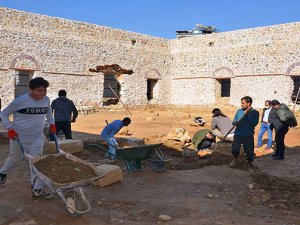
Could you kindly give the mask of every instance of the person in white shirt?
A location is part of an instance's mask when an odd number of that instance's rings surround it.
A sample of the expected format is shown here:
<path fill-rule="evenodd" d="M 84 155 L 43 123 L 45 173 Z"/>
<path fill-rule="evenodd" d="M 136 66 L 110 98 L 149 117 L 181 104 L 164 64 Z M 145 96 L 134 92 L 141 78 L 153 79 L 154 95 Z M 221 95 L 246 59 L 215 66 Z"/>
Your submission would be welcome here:
<path fill-rule="evenodd" d="M 56 129 L 50 104 L 50 100 L 46 95 L 49 82 L 41 77 L 33 78 L 29 83 L 29 93 L 16 97 L 1 113 L 1 120 L 8 130 L 8 136 L 10 139 L 10 152 L 4 164 L 0 169 L 0 185 L 6 184 L 7 173 L 23 160 L 24 156 L 16 139 L 18 138 L 25 152 L 33 157 L 41 155 L 44 143 L 44 136 L 43 132 L 46 120 L 46 118 L 50 126 L 50 132 L 55 135 Z M 46 197 L 50 195 L 43 191 L 43 184 L 32 171 L 31 173 L 32 195 L 34 197 Z M 13 123 L 10 122 L 9 117 L 12 113 L 13 117 Z"/>
<path fill-rule="evenodd" d="M 263 110 L 260 129 L 258 135 L 258 141 L 256 146 L 255 147 L 255 148 L 259 148 L 263 146 L 262 140 L 263 136 L 267 130 L 268 136 L 268 141 L 265 150 L 268 150 L 272 148 L 272 131 L 270 128 L 270 114 L 275 113 L 274 109 L 271 106 L 271 102 L 272 101 L 268 100 L 266 101 L 265 102 L 265 107 Z"/>

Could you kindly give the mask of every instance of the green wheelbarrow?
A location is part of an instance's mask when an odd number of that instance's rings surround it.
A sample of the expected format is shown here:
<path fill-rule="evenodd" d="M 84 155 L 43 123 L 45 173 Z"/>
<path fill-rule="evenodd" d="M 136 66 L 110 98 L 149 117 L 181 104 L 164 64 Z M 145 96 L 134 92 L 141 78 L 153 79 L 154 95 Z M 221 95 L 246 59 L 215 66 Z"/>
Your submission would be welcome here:
<path fill-rule="evenodd" d="M 149 165 L 152 170 L 158 172 L 162 172 L 166 170 L 167 168 L 167 163 L 171 160 L 166 158 L 160 149 L 161 148 L 161 144 L 150 144 L 148 145 L 142 145 L 131 147 L 121 148 L 117 148 L 116 151 L 116 158 L 124 161 L 128 172 L 133 172 L 141 169 L 141 164 L 142 160 L 147 160 L 149 161 Z M 107 149 L 100 145 L 96 144 L 91 144 L 88 146 L 94 146 L 107 153 L 113 155 Z"/>

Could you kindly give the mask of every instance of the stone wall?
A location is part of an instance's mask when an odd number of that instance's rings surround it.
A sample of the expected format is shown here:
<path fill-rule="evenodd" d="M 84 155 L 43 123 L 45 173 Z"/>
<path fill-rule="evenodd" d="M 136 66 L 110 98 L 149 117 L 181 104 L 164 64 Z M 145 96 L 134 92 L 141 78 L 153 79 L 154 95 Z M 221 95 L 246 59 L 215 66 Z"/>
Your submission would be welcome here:
<path fill-rule="evenodd" d="M 15 83 L 14 79 L 14 75 L 10 76 L 8 72 L 9 71 L 3 70 L 5 71 L 0 70 L 0 78 L 1 76 L 0 83 L 0 95 L 2 107 L 2 109 L 9 104 L 12 98 L 13 95 L 14 97 L 14 89 L 11 87 L 14 87 Z M 10 75 L 11 73 L 13 71 L 10 71 Z"/>
<path fill-rule="evenodd" d="M 89 69 L 101 65 L 117 64 L 125 69 L 130 69 L 135 72 L 131 75 L 125 75 L 121 87 L 122 99 L 125 103 L 134 105 L 147 104 L 147 78 L 153 76 L 159 80 L 157 85 L 159 96 L 155 101 L 159 104 L 168 104 L 170 96 L 170 75 L 167 68 L 169 49 L 168 40 L 102 26 L 73 21 L 3 8 L 0 8 L 0 71 L 1 79 L 0 92 L 2 96 L 4 106 L 14 98 L 14 82 L 16 71 L 21 69 L 34 71 L 34 76 L 41 76 L 49 80 L 51 85 L 48 94 L 52 99 L 56 97 L 58 89 L 66 89 L 69 98 L 77 102 L 82 101 L 86 104 L 102 104 L 104 73 L 90 73 Z"/>
<path fill-rule="evenodd" d="M 176 104 L 212 104 L 218 101 L 215 91 L 216 89 L 216 79 L 231 78 L 231 95 L 229 100 L 229 104 L 240 105 L 240 98 L 246 95 L 252 96 L 254 100 L 254 106 L 263 107 L 265 99 L 276 99 L 286 102 L 290 102 L 290 98 L 293 88 L 293 83 L 290 75 L 300 75 L 300 73 L 294 72 L 300 70 L 300 23 L 291 23 L 287 24 L 221 33 L 179 39 L 171 41 L 171 54 L 172 58 L 171 71 L 172 76 L 171 103 Z M 292 70 L 286 74 L 290 66 Z"/>
<path fill-rule="evenodd" d="M 102 105 L 104 73 L 89 73 L 89 69 L 101 65 L 117 64 L 124 69 L 135 71 L 132 75 L 123 75 L 119 81 L 121 85 L 121 99 L 125 104 L 136 105 L 148 104 L 147 95 L 147 79 L 153 79 L 157 80 L 150 103 L 157 104 L 198 105 L 207 105 L 218 104 L 224 98 L 220 98 L 220 79 L 231 79 L 231 90 L 228 103 L 234 105 L 240 105 L 240 98 L 246 95 L 253 96 L 255 107 L 263 107 L 265 99 L 275 99 L 288 103 L 293 89 L 293 83 L 291 76 L 300 76 L 300 23 L 293 23 L 206 35 L 202 35 L 174 40 L 168 40 L 102 26 L 73 21 L 3 8 L 0 8 L 0 92 L 4 107 L 14 98 L 15 73 L 21 69 L 34 71 L 34 76 L 42 76 L 49 80 L 51 85 L 48 93 L 51 99 L 56 98 L 58 89 L 66 89 L 69 98 L 73 100 L 78 104 Z"/>

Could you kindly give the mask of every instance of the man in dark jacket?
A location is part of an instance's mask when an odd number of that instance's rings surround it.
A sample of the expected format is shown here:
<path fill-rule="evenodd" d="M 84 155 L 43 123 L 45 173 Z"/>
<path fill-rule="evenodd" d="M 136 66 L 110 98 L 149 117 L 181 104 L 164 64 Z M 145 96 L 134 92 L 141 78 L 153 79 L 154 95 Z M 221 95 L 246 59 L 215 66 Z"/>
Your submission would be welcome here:
<path fill-rule="evenodd" d="M 52 102 L 51 106 L 54 113 L 55 122 L 57 131 L 57 133 L 61 130 L 62 130 L 67 140 L 68 139 L 72 139 L 71 125 L 71 121 L 73 123 L 75 122 L 78 115 L 78 112 L 73 102 L 66 97 L 66 93 L 67 94 L 65 90 L 61 90 L 57 93 L 59 97 Z"/>
<path fill-rule="evenodd" d="M 270 120 L 271 126 L 270 124 L 270 129 L 275 129 L 275 139 L 276 147 L 275 154 L 272 155 L 274 160 L 282 160 L 284 159 L 285 147 L 284 140 L 287 133 L 289 129 L 289 127 L 285 124 L 280 121 L 279 118 L 276 113 L 271 115 L 270 116 Z M 282 106 L 284 106 L 277 100 L 272 100 L 271 105 L 272 103 L 272 106 L 275 110 L 276 111 Z"/>

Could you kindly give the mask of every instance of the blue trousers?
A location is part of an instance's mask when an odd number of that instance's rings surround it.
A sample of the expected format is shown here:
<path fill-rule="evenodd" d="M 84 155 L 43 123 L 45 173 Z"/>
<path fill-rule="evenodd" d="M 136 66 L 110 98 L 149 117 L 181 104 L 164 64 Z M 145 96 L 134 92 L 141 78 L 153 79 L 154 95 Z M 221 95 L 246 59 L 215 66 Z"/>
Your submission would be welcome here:
<path fill-rule="evenodd" d="M 116 159 L 116 150 L 118 146 L 118 144 L 115 138 L 113 137 L 105 136 L 101 136 L 102 139 L 108 143 L 109 148 L 110 158 L 114 160 Z"/>
<path fill-rule="evenodd" d="M 268 124 L 262 123 L 258 134 L 258 141 L 257 145 L 260 146 L 262 146 L 263 145 L 262 140 L 263 136 L 267 130 L 268 136 L 268 138 L 267 147 L 271 148 L 272 146 L 272 130 L 270 128 L 270 124 Z"/>

